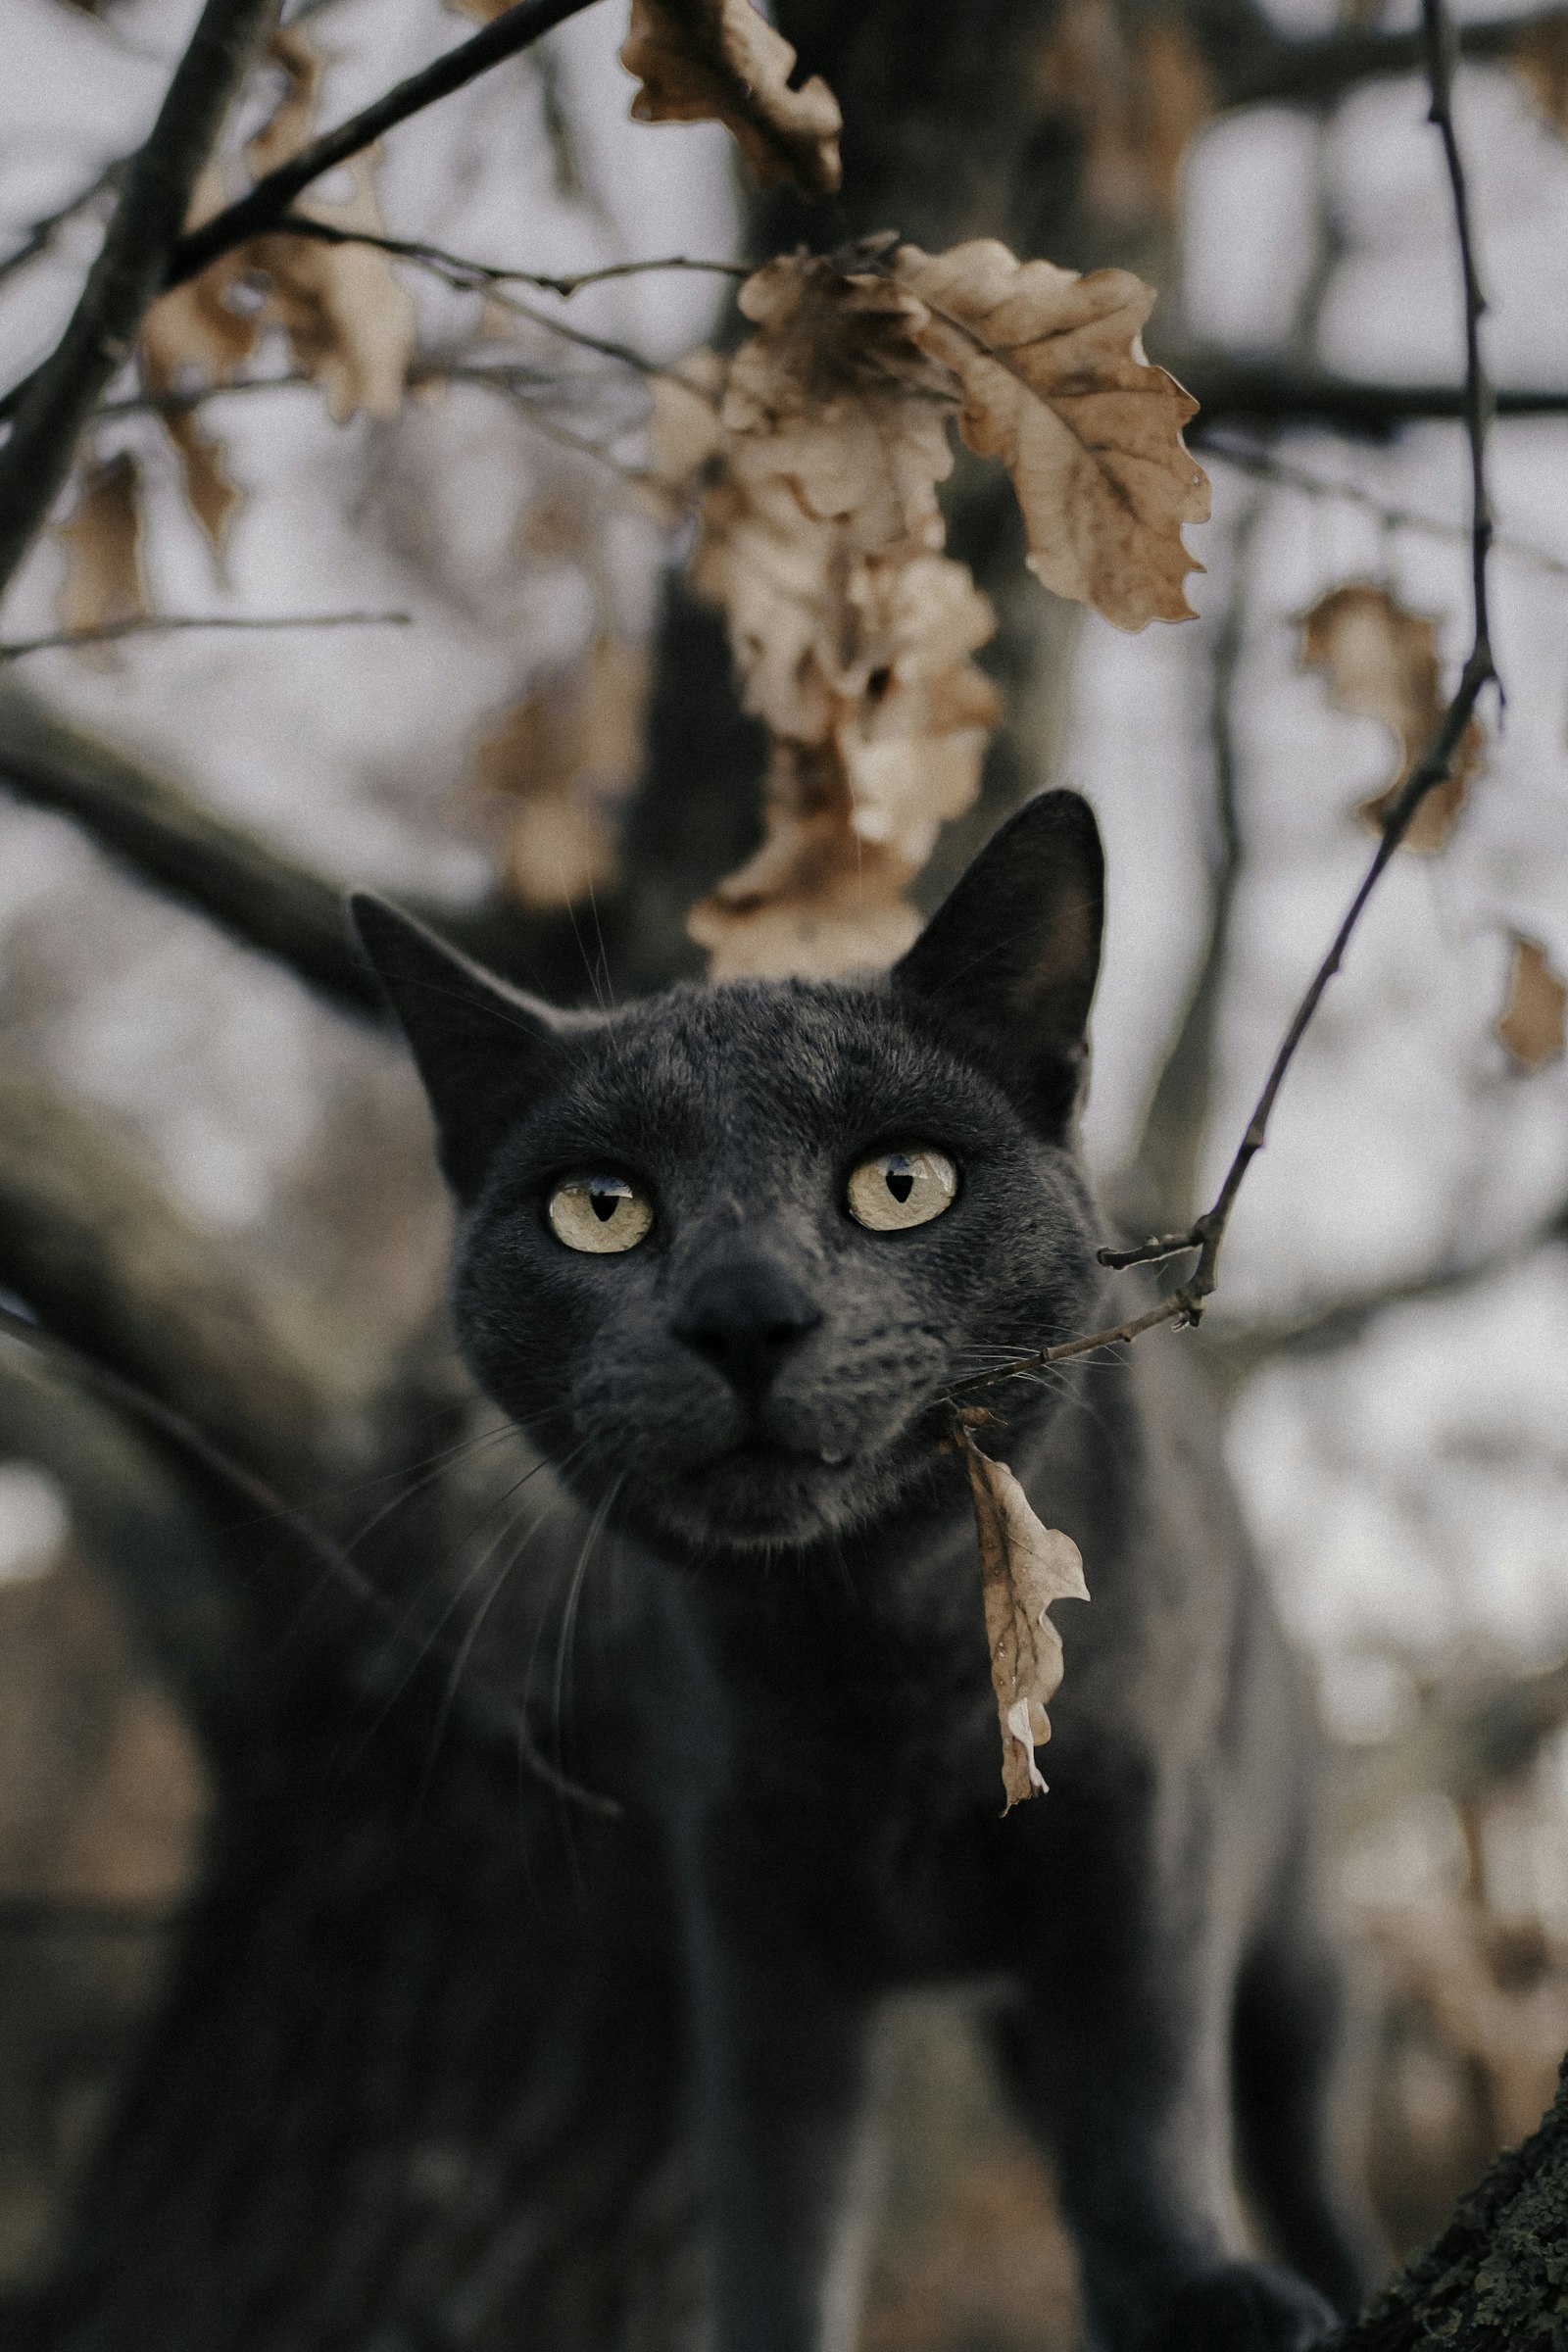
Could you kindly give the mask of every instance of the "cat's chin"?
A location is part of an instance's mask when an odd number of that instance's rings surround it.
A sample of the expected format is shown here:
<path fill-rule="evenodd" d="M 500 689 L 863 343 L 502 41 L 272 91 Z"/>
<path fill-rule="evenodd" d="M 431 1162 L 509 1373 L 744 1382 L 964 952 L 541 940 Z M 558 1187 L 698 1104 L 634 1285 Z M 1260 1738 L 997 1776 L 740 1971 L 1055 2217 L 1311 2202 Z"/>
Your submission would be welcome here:
<path fill-rule="evenodd" d="M 626 1497 L 639 1534 L 663 1548 L 673 1545 L 706 1556 L 740 1556 L 811 1549 L 869 1523 L 891 1499 L 888 1466 L 852 1454 L 745 1443 L 646 1485 Z"/>

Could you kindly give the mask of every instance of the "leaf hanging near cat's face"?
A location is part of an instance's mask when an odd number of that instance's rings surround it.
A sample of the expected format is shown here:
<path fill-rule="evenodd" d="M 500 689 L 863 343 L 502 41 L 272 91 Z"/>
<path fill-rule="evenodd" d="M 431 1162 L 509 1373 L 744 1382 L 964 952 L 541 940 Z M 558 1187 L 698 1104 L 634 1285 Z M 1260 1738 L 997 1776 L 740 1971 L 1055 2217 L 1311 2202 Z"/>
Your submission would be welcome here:
<path fill-rule="evenodd" d="M 819 75 L 792 87 L 797 52 L 748 0 L 632 0 L 628 34 L 618 53 L 621 65 L 643 84 L 632 103 L 632 117 L 644 122 L 717 121 L 730 130 L 760 185 L 792 184 L 807 198 L 836 194 L 843 178 L 838 144 L 843 120 L 835 96 Z"/>
<path fill-rule="evenodd" d="M 1565 1021 L 1568 1017 L 1568 984 L 1554 968 L 1541 944 L 1517 933 L 1512 935 L 1512 956 L 1507 1003 L 1496 1023 L 1496 1033 L 1519 1068 L 1532 1073 L 1563 1055 L 1565 1048 Z"/>
<path fill-rule="evenodd" d="M 1048 1788 L 1035 1760 L 1035 1748 L 1050 1738 L 1049 1704 L 1063 1679 L 1063 1642 L 1048 1612 L 1057 1599 L 1090 1597 L 1077 1545 L 1064 1533 L 1046 1527 L 1035 1513 L 1022 1487 L 1007 1466 L 984 1454 L 960 1421 L 959 1434 L 974 1501 L 991 1669 L 1002 1738 L 1002 1774 L 1007 1809 Z"/>
<path fill-rule="evenodd" d="M 1380 830 L 1400 790 L 1437 731 L 1446 707 L 1433 618 L 1405 611 L 1385 586 L 1357 581 L 1329 592 L 1303 616 L 1300 665 L 1324 672 L 1334 708 L 1354 715 L 1379 719 L 1395 733 L 1399 749 L 1399 767 L 1388 786 L 1361 805 L 1357 814 Z M 1484 759 L 1484 737 L 1479 721 L 1470 720 L 1447 780 L 1426 794 L 1404 837 L 1404 846 L 1429 853 L 1444 847 Z"/>
<path fill-rule="evenodd" d="M 920 349 L 949 368 L 962 389 L 961 433 L 968 446 L 1006 465 L 1028 528 L 1031 566 L 1049 589 L 1091 606 L 1124 630 L 1193 616 L 1183 584 L 1187 572 L 1202 568 L 1182 543 L 1182 526 L 1209 515 L 1209 485 L 1180 437 L 1198 405 L 1170 375 L 1145 359 L 1140 334 L 1155 300 L 1153 290 L 1129 271 L 1106 270 L 1084 275 L 1040 260 L 1020 264 L 1001 242 L 979 239 L 933 257 L 912 246 L 900 246 L 893 264 L 899 282 L 920 297 L 924 315 L 912 330 Z"/>
<path fill-rule="evenodd" d="M 507 887 L 524 906 L 565 907 L 613 883 L 617 872 L 615 815 L 640 774 L 650 667 L 648 653 L 606 630 L 579 662 L 548 678 L 503 714 L 476 749 L 473 778 L 483 792 L 505 796 L 512 807 L 503 858 Z"/>

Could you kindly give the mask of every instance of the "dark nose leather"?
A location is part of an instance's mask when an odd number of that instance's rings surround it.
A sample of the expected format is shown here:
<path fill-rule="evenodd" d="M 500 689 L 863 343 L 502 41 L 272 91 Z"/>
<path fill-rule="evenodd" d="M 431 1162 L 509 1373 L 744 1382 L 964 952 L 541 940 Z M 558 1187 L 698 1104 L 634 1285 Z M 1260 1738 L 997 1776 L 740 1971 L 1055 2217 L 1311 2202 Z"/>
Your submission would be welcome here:
<path fill-rule="evenodd" d="M 707 1268 L 694 1283 L 673 1325 L 675 1336 L 717 1368 L 739 1394 L 758 1397 L 768 1388 L 791 1350 L 822 1321 L 821 1313 L 807 1294 L 777 1268 L 760 1260 L 738 1260 Z"/>

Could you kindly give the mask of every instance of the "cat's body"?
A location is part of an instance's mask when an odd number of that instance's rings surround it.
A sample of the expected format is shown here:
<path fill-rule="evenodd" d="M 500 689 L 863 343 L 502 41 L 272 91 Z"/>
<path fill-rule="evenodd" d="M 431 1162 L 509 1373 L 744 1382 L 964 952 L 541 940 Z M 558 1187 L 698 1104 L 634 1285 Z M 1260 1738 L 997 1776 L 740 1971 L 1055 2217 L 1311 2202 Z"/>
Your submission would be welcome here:
<path fill-rule="evenodd" d="M 952 1451 L 951 1387 L 995 1363 L 1088 1327 L 1102 1310 L 1092 1212 L 1068 1144 L 1101 931 L 1098 840 L 1083 803 L 1058 794 L 1032 805 L 1000 836 L 889 981 L 678 991 L 607 1021 L 554 1018 L 497 989 L 383 908 L 362 908 L 362 929 L 416 1047 L 464 1216 L 455 1311 L 477 1374 L 621 1534 L 633 1598 L 627 1668 L 677 1875 L 698 2048 L 697 2117 L 715 2241 L 719 2352 L 846 2352 L 853 2338 L 867 2040 L 879 2000 L 912 1984 L 978 1981 L 993 1989 L 997 2047 L 1022 2112 L 1053 2151 L 1100 2345 L 1276 2352 L 1312 2342 L 1330 2312 L 1295 2275 L 1249 2258 L 1232 2159 L 1239 2154 L 1279 2253 L 1343 2309 L 1364 2283 L 1354 2212 L 1337 2180 L 1330 2103 L 1338 1996 L 1311 1890 L 1309 1735 L 1288 1656 L 1218 1471 L 1215 1445 L 1169 1344 L 991 1393 L 1004 1424 L 983 1434 L 1023 1482 L 1040 1515 L 1079 1543 L 1094 1600 L 1057 1607 L 1067 1666 L 1044 1758 L 1052 1792 L 1003 1818 L 999 1740 L 965 1473 Z"/>

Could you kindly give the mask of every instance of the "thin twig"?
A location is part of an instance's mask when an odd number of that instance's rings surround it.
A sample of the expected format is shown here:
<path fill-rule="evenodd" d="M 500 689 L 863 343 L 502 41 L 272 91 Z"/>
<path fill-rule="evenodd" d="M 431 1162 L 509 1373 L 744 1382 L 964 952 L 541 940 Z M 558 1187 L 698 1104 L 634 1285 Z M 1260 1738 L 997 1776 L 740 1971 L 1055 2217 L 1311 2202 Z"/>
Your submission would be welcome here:
<path fill-rule="evenodd" d="M 1359 485 L 1330 478 L 1281 459 L 1269 450 L 1245 448 L 1217 439 L 1203 440 L 1204 455 L 1270 485 L 1327 501 L 1340 501 L 1371 515 L 1388 528 L 1469 545 L 1471 534 L 1469 524 L 1446 521 L 1383 500 Z M 1568 558 L 1558 557 L 1529 541 L 1494 531 L 1492 542 L 1493 553 L 1505 553 L 1559 577 L 1568 577 Z"/>
<path fill-rule="evenodd" d="M 405 1614 L 354 1561 L 350 1555 L 255 1474 L 216 1445 L 195 1424 L 144 1389 L 11 1308 L 0 1303 L 0 1340 L 13 1342 L 61 1366 L 175 1449 L 284 1538 L 310 1571 L 324 1578 L 374 1616 L 400 1643 L 410 1639 Z M 623 1810 L 616 1800 L 583 1787 L 562 1774 L 536 1746 L 522 1709 L 508 1705 L 508 1725 L 528 1767 L 554 1792 L 605 1817 L 618 1817 Z M 419 1664 L 436 1642 L 434 1636 L 416 1642 L 414 1661 Z"/>
<path fill-rule="evenodd" d="M 297 195 L 320 176 L 372 144 L 388 130 L 519 52 L 588 5 L 592 0 L 521 0 L 477 32 L 329 132 L 309 143 L 296 156 L 260 179 L 248 194 L 179 239 L 170 256 L 164 281 L 166 289 L 184 282 L 224 253 L 276 224 Z"/>
<path fill-rule="evenodd" d="M 132 636 L 194 630 L 239 630 L 268 631 L 303 628 L 327 629 L 343 626 L 411 625 L 414 616 L 404 610 L 268 616 L 146 616 L 49 634 L 27 640 L 0 642 L 0 662 L 10 662 L 36 652 L 107 643 Z"/>
<path fill-rule="evenodd" d="M 10 581 L 69 472 L 81 428 L 111 378 L 128 357 L 186 216 L 197 176 L 210 157 L 231 102 L 271 15 L 273 0 L 207 0 L 190 42 L 173 73 L 151 133 L 126 173 L 124 185 L 74 314 L 54 352 L 35 371 L 18 405 L 11 437 L 0 453 L 0 590 Z"/>
<path fill-rule="evenodd" d="M 1486 438 L 1494 404 L 1481 353 L 1479 325 L 1485 307 L 1476 262 L 1466 181 L 1451 113 L 1453 36 L 1444 0 L 1423 0 L 1423 23 L 1431 99 L 1429 118 L 1442 136 L 1463 273 L 1466 344 L 1465 422 L 1471 461 L 1473 641 L 1461 677 L 1435 735 L 1392 807 L 1375 857 L 1293 1016 L 1214 1202 L 1186 1232 L 1154 1236 L 1133 1249 L 1099 1251 L 1101 1263 L 1115 1270 L 1159 1261 L 1196 1249 L 1199 1258 L 1186 1282 L 1147 1314 L 1108 1330 L 1039 1351 L 964 1384 L 951 1394 L 966 1394 L 1105 1345 L 1128 1340 L 1163 1321 L 1196 1326 L 1217 1285 L 1220 1251 L 1241 1186 L 1266 1139 L 1271 1113 L 1294 1057 L 1371 897 L 1427 795 L 1446 779 L 1486 687 L 1498 684 L 1490 642 L 1487 572 L 1493 529 L 1486 475 Z"/>
<path fill-rule="evenodd" d="M 117 158 L 103 169 L 93 182 L 52 213 L 33 222 L 25 232 L 22 243 L 0 261 L 0 283 L 49 249 L 59 230 L 85 209 L 122 174 L 128 158 Z"/>
<path fill-rule="evenodd" d="M 629 261 L 568 275 L 552 274 L 474 261 L 424 241 L 399 239 L 285 212 L 269 233 L 297 235 L 331 244 L 369 245 L 390 256 L 432 267 L 446 274 L 449 282 L 473 281 L 475 289 L 515 282 L 566 298 L 591 285 L 652 272 L 684 271 L 725 275 L 742 280 L 754 273 L 751 264 L 678 256 Z"/>

